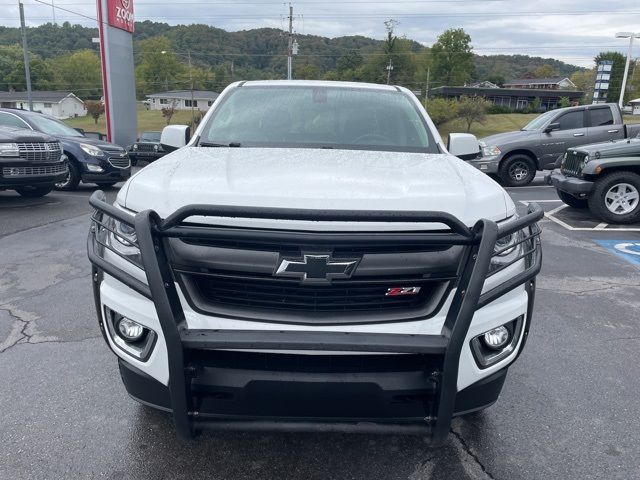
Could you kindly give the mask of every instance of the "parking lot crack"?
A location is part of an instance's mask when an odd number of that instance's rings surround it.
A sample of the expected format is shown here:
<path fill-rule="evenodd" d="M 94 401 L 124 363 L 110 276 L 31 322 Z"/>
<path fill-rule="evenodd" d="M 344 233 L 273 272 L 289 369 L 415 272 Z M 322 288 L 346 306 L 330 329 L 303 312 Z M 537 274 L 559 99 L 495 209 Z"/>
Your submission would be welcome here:
<path fill-rule="evenodd" d="M 449 430 L 459 442 L 461 445 L 463 450 L 479 467 L 486 478 L 492 480 L 496 480 L 494 476 L 489 472 L 479 458 L 476 453 L 473 452 L 468 444 L 462 435 L 453 429 Z"/>
<path fill-rule="evenodd" d="M 0 354 L 6 351 L 19 343 L 29 340 L 31 336 L 27 331 L 31 320 L 22 318 L 19 313 L 8 307 L 2 307 L 0 311 L 5 312 L 14 320 L 14 327 L 4 341 L 0 343 Z"/>

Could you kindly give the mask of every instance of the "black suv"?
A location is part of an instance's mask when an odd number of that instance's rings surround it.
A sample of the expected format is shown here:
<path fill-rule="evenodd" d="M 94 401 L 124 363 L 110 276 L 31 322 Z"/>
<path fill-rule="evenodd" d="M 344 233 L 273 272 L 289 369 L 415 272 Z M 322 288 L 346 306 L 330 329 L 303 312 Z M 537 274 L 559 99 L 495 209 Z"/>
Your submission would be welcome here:
<path fill-rule="evenodd" d="M 139 139 L 133 144 L 126 148 L 131 159 L 132 164 L 135 165 L 140 161 L 144 161 L 151 162 L 165 155 L 167 152 L 164 151 L 160 142 L 161 138 L 161 131 L 148 131 L 142 133 Z"/>
<path fill-rule="evenodd" d="M 44 133 L 56 138 L 62 145 L 64 153 L 67 157 L 66 164 L 69 172 L 62 180 L 56 183 L 56 188 L 63 190 L 74 190 L 80 182 L 97 184 L 102 187 L 110 187 L 119 182 L 128 179 L 131 174 L 131 165 L 130 160 L 125 149 L 114 144 L 91 138 L 86 137 L 81 133 L 55 118 L 43 114 L 16 109 L 0 108 L 0 126 L 7 126 L 17 128 L 25 128 Z"/>
<path fill-rule="evenodd" d="M 68 174 L 67 167 L 60 143 L 53 137 L 29 130 L 4 127 L 0 127 L 0 190 L 15 190 L 21 195 L 27 197 L 40 197 L 45 195 L 53 189 L 56 182 L 62 181 Z"/>

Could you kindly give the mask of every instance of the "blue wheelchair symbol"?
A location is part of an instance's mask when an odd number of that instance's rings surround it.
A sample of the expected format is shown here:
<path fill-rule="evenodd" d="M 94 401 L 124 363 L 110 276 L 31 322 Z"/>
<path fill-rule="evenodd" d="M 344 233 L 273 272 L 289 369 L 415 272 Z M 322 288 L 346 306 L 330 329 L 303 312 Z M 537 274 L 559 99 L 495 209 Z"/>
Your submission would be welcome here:
<path fill-rule="evenodd" d="M 632 240 L 594 240 L 594 242 L 620 257 L 632 263 L 640 265 L 640 241 Z"/>

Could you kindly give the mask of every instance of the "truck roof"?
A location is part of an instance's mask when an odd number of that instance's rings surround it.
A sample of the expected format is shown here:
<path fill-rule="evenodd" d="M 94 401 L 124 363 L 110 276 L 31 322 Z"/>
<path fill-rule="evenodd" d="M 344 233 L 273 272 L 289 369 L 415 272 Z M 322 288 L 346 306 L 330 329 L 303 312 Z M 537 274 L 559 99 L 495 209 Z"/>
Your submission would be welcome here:
<path fill-rule="evenodd" d="M 338 81 L 318 80 L 250 80 L 252 81 L 236 82 L 233 86 L 302 86 L 321 87 L 344 88 L 353 88 L 377 90 L 390 91 L 398 91 L 400 87 L 392 85 L 375 84 L 371 83 Z"/>

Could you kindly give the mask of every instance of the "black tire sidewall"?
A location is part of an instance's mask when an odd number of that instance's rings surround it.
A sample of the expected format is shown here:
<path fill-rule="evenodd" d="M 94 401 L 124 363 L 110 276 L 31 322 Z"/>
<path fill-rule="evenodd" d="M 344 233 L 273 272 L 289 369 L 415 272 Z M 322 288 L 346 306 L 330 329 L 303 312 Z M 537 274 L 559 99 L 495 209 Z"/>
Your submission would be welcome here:
<path fill-rule="evenodd" d="M 70 191 L 75 190 L 80 182 L 80 176 L 77 165 L 70 157 L 67 161 L 67 165 L 69 169 L 70 178 L 68 183 L 64 187 L 55 186 L 55 190 Z"/>
<path fill-rule="evenodd" d="M 536 164 L 531 158 L 525 155 L 516 154 L 509 157 L 502 161 L 499 170 L 499 175 L 504 185 L 510 187 L 526 186 L 532 182 L 536 174 Z M 524 180 L 518 181 L 511 177 L 509 171 L 511 166 L 517 162 L 523 162 L 527 164 L 529 168 L 529 173 Z"/>
<path fill-rule="evenodd" d="M 626 224 L 640 221 L 640 200 L 637 204 L 634 210 L 627 214 L 621 215 L 617 215 L 609 211 L 606 206 L 605 199 L 606 193 L 615 185 L 621 183 L 627 183 L 633 185 L 640 193 L 640 177 L 637 173 L 626 171 L 620 171 L 611 173 L 595 182 L 594 188 L 589 198 L 588 204 L 592 213 L 606 222 L 616 224 Z"/>
<path fill-rule="evenodd" d="M 41 187 L 27 187 L 17 188 L 16 191 L 17 193 L 26 198 L 37 198 L 42 197 L 46 195 L 51 192 L 54 188 L 53 186 Z"/>

